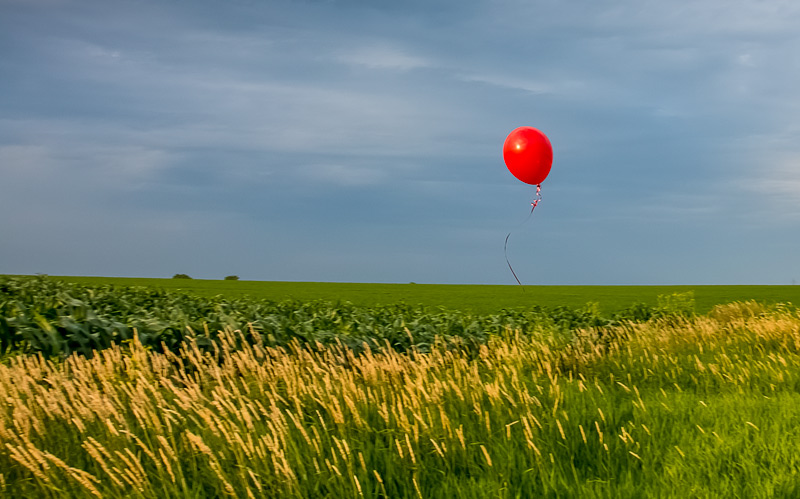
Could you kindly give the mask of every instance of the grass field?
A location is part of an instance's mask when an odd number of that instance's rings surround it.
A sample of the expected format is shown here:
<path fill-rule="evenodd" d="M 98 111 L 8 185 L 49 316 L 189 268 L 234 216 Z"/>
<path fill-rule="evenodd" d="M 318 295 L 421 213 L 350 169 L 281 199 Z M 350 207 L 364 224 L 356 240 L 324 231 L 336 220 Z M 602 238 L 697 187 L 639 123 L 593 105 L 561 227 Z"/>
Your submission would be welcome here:
<path fill-rule="evenodd" d="M 204 354 L 190 342 L 178 354 L 145 349 L 136 342 L 103 350 L 90 359 L 77 356 L 62 362 L 34 356 L 15 356 L 0 366 L 0 493 L 8 497 L 189 498 L 234 497 L 426 498 L 653 497 L 669 498 L 796 497 L 800 494 L 800 394 L 800 318 L 795 310 L 767 310 L 753 303 L 718 307 L 707 317 L 658 319 L 644 323 L 585 330 L 570 341 L 556 340 L 545 331 L 524 335 L 515 332 L 490 340 L 477 355 L 441 347 L 424 354 L 388 350 L 356 356 L 345 347 L 271 348 L 260 343 L 242 344 L 231 330 L 224 335 L 217 355 Z"/>
<path fill-rule="evenodd" d="M 630 498 L 800 497 L 800 310 L 766 303 L 792 301 L 795 287 L 542 287 L 536 291 L 562 291 L 573 303 L 553 292 L 545 302 L 535 302 L 517 287 L 273 283 L 85 278 L 0 278 L 0 431 L 0 497 L 151 498 L 171 497 L 422 498 Z M 556 308 L 489 315 L 459 311 L 457 296 L 479 308 L 485 295 L 491 304 L 486 314 L 503 307 L 495 289 L 525 297 L 517 308 L 535 303 Z M 637 302 L 659 302 L 655 308 L 624 317 L 599 317 L 586 302 L 597 302 L 607 310 Z M 108 287 L 103 284 L 146 285 L 177 285 L 182 292 L 163 292 L 144 287 Z M 405 302 L 456 308 L 449 312 L 421 307 L 381 306 L 399 299 Z M 322 298 L 351 300 L 363 305 L 303 301 Z M 689 295 L 672 294 L 693 291 L 701 315 L 691 312 Z M 225 298 L 218 295 L 270 298 L 284 302 Z M 749 297 L 763 302 L 719 303 Z"/>
<path fill-rule="evenodd" d="M 754 300 L 765 304 L 784 303 L 800 304 L 800 286 L 781 285 L 763 286 L 526 286 L 499 285 L 450 285 L 404 284 L 244 281 L 90 277 L 56 277 L 67 281 L 91 285 L 113 284 L 127 286 L 149 286 L 172 290 L 184 290 L 204 296 L 224 295 L 230 297 L 249 296 L 274 300 L 295 299 L 301 301 L 321 300 L 332 301 L 349 301 L 357 305 L 369 306 L 402 302 L 412 305 L 419 304 L 481 314 L 495 313 L 504 308 L 522 308 L 538 305 L 547 307 L 564 306 L 572 308 L 582 307 L 591 302 L 599 303 L 603 312 L 612 312 L 640 302 L 652 306 L 656 305 L 658 296 L 693 291 L 697 313 L 707 313 L 714 305 L 742 301 Z"/>

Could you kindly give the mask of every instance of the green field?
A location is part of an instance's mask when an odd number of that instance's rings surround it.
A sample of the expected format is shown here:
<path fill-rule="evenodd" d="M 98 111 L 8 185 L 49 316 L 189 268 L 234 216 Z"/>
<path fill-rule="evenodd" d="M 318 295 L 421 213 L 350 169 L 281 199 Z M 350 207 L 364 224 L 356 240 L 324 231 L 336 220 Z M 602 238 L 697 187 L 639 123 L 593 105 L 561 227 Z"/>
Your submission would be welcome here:
<path fill-rule="evenodd" d="M 233 298 L 246 296 L 275 300 L 292 299 L 302 301 L 320 300 L 333 301 L 349 301 L 356 305 L 367 306 L 400 303 L 437 307 L 481 314 L 496 313 L 503 309 L 520 309 L 538 305 L 546 307 L 566 306 L 572 308 L 582 307 L 591 302 L 598 303 L 604 312 L 614 312 L 639 302 L 654 307 L 658 296 L 693 291 L 697 313 L 705 313 L 718 304 L 752 300 L 767 304 L 782 303 L 800 304 L 800 286 L 782 285 L 750 285 L 656 286 L 527 286 L 503 285 L 454 285 L 299 282 L 263 281 L 230 281 L 218 280 L 88 277 L 56 277 L 69 282 L 93 285 L 149 286 L 170 290 L 184 290 L 204 296 L 222 295 Z"/>
<path fill-rule="evenodd" d="M 0 497 L 151 498 L 285 497 L 292 498 L 457 498 L 800 497 L 800 309 L 770 303 L 796 301 L 796 286 L 538 287 L 290 283 L 136 279 L 0 277 Z"/>
<path fill-rule="evenodd" d="M 426 353 L 388 349 L 356 355 L 344 345 L 270 347 L 262 335 L 249 338 L 229 329 L 219 337 L 218 349 L 205 353 L 192 337 L 176 352 L 145 348 L 136 340 L 107 348 L 89 357 L 77 355 L 64 360 L 17 354 L 0 364 L 0 495 L 4 497 L 145 498 L 285 497 L 290 498 L 556 498 L 697 497 L 795 498 L 800 494 L 800 411 L 800 319 L 795 309 L 767 309 L 751 303 L 717 307 L 709 316 L 673 316 L 579 331 L 567 341 L 542 329 L 526 335 L 518 331 L 490 338 L 477 352 L 442 342 Z"/>

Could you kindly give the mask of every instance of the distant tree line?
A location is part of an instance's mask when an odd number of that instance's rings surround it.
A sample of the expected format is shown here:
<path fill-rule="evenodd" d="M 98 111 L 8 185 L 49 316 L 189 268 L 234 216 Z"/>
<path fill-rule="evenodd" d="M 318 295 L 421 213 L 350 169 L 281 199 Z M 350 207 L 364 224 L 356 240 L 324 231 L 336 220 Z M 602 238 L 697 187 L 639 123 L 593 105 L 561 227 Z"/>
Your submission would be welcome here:
<path fill-rule="evenodd" d="M 189 275 L 185 274 L 176 274 L 171 278 L 176 279 L 192 279 Z M 229 275 L 224 278 L 224 280 L 233 280 L 235 281 L 240 279 L 237 275 Z"/>

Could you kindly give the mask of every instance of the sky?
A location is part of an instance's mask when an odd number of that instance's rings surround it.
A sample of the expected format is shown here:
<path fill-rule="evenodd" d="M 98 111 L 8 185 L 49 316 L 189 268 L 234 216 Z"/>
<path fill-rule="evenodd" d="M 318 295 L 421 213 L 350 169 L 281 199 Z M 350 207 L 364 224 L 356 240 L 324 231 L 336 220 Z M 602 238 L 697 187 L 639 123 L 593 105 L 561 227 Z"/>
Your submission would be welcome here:
<path fill-rule="evenodd" d="M 26 274 L 170 277 L 178 272 L 209 280 L 234 275 L 247 280 L 476 284 L 516 284 L 503 253 L 509 230 L 508 259 L 525 285 L 792 284 L 800 275 L 800 2 L 760 0 L 492 0 L 225 0 L 0 0 L 0 274 Z M 542 185 L 542 201 L 528 220 L 535 187 L 516 181 L 503 164 L 502 145 L 508 133 L 518 126 L 535 126 L 548 136 L 555 152 L 552 170 Z"/>

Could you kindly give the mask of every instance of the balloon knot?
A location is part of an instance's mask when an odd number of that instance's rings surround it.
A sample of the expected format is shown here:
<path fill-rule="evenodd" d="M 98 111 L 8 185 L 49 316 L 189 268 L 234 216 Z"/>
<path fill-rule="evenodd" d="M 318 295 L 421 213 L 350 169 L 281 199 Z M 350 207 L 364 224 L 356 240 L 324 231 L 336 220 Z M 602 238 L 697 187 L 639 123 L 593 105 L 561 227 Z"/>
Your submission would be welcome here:
<path fill-rule="evenodd" d="M 532 203 L 531 201 L 532 210 L 532 212 L 541 200 L 541 184 L 537 184 L 536 187 L 536 198 Z"/>

